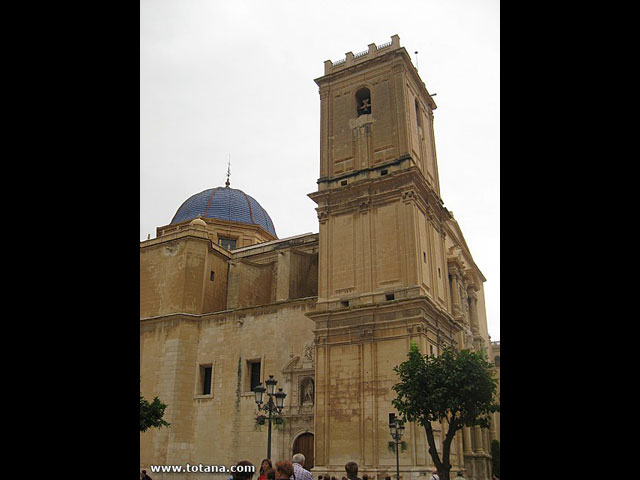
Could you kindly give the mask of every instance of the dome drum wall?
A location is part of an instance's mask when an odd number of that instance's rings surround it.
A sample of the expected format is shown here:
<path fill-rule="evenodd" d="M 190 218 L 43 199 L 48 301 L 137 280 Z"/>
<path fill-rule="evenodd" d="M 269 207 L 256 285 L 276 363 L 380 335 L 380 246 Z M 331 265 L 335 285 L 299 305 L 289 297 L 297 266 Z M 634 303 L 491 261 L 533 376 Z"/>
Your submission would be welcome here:
<path fill-rule="evenodd" d="M 196 219 L 175 224 L 171 224 L 157 228 L 157 238 L 163 237 L 187 230 L 194 229 L 204 231 L 207 235 L 211 242 L 228 250 L 233 250 L 262 243 L 269 242 L 276 239 L 259 225 L 250 224 L 200 217 Z M 229 240 L 233 241 L 234 247 L 229 249 L 228 242 Z"/>

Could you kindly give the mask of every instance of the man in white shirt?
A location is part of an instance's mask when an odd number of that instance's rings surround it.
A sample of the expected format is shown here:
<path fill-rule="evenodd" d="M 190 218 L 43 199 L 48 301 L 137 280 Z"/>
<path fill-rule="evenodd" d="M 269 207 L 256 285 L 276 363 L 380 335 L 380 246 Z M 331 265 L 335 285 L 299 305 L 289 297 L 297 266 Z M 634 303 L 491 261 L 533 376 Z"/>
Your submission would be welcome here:
<path fill-rule="evenodd" d="M 313 476 L 310 471 L 304 469 L 305 455 L 298 453 L 293 456 L 292 460 L 294 472 L 294 476 L 290 478 L 297 480 L 313 480 Z"/>

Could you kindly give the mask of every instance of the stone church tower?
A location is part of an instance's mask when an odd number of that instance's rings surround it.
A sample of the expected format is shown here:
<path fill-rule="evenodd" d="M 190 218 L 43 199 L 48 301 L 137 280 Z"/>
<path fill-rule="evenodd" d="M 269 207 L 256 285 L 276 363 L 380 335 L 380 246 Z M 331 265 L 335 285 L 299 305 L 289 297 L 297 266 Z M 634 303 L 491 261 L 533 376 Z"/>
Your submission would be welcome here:
<path fill-rule="evenodd" d="M 318 191 L 308 195 L 316 202 L 319 222 L 319 278 L 316 311 L 306 314 L 316 322 L 316 349 L 315 472 L 342 476 L 346 461 L 356 461 L 369 475 L 395 470 L 395 451 L 389 449 L 388 413 L 396 412 L 390 404 L 395 395 L 391 388 L 398 380 L 393 368 L 405 360 L 412 341 L 417 343 L 423 353 L 437 353 L 443 346 L 463 346 L 483 343 L 477 324 L 476 293 L 484 279 L 477 268 L 469 268 L 461 256 L 460 239 L 451 228 L 455 222 L 441 200 L 433 128 L 433 111 L 437 106 L 415 69 L 406 50 L 400 46 L 397 34 L 389 44 L 379 46 L 370 45 L 368 50 L 358 54 L 347 53 L 345 60 L 325 63 L 325 75 L 317 79 L 321 104 L 321 141 Z M 399 456 L 405 478 L 416 476 L 431 464 L 423 427 L 410 424 L 405 435 L 408 449 Z M 452 464 L 463 465 L 461 455 Z"/>

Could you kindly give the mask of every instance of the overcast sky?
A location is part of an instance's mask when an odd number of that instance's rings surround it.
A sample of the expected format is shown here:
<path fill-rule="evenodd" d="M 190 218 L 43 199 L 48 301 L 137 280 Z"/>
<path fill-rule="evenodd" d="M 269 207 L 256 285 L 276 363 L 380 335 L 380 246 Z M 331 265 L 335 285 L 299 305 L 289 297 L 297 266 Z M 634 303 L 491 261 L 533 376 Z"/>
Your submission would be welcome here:
<path fill-rule="evenodd" d="M 271 216 L 279 238 L 319 231 L 314 203 L 306 195 L 316 190 L 319 174 L 320 116 L 318 88 L 313 80 L 324 75 L 323 61 L 344 59 L 346 52 L 362 53 L 371 42 L 381 46 L 397 34 L 411 57 L 436 104 L 434 126 L 442 199 L 459 223 L 475 261 L 488 281 L 484 284 L 489 331 L 493 341 L 500 339 L 499 174 L 500 40 L 499 0 L 344 1 L 264 0 L 141 0 L 140 53 L 140 240 L 155 236 L 156 227 L 168 224 L 178 208 L 190 195 L 225 184 L 228 158 L 231 162 L 231 186 L 253 196 Z"/>

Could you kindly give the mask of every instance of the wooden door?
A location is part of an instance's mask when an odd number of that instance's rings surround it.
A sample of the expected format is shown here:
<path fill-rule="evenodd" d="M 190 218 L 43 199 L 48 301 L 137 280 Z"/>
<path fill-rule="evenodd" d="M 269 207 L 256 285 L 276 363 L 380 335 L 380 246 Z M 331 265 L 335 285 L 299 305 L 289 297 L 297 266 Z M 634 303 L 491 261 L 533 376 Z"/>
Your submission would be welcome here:
<path fill-rule="evenodd" d="M 303 433 L 295 440 L 292 454 L 301 453 L 305 456 L 304 468 L 309 470 L 314 467 L 314 437 L 312 433 Z"/>

